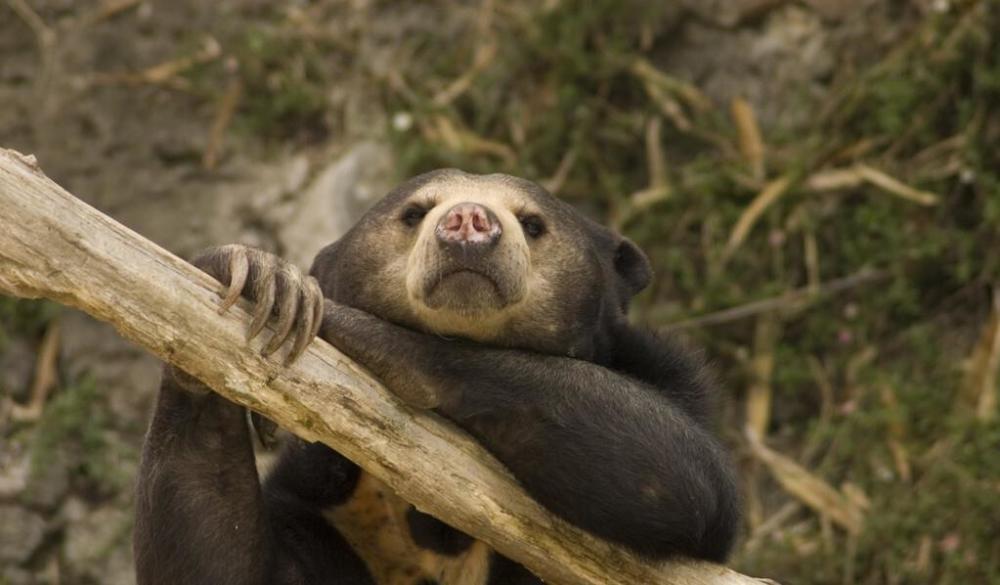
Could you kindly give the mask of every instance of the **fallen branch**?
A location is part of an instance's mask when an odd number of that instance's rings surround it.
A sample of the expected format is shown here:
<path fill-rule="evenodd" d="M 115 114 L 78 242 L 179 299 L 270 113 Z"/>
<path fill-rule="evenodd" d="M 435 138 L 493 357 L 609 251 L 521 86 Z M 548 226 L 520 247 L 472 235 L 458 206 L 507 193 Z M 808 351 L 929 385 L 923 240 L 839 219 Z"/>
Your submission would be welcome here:
<path fill-rule="evenodd" d="M 866 267 L 851 275 L 829 281 L 818 286 L 808 286 L 788 291 L 777 296 L 755 301 L 703 315 L 663 325 L 660 330 L 666 332 L 726 323 L 773 311 L 793 311 L 802 308 L 803 304 L 854 288 L 861 285 L 884 280 L 891 275 L 887 272 Z"/>
<path fill-rule="evenodd" d="M 0 148 L 0 292 L 25 297 L 44 297 L 78 308 L 113 325 L 125 337 L 201 379 L 226 398 L 251 408 L 305 439 L 328 444 L 392 487 L 399 495 L 425 511 L 486 542 L 554 584 L 607 584 L 734 585 L 764 582 L 713 564 L 681 560 L 657 567 L 559 520 L 532 500 L 501 465 L 466 435 L 439 417 L 405 407 L 361 369 L 323 341 L 315 341 L 291 369 L 260 355 L 261 336 L 248 346 L 243 337 L 249 318 L 246 304 L 220 316 L 216 310 L 222 288 L 212 278 L 73 197 L 42 174 L 33 158 Z"/>
<path fill-rule="evenodd" d="M 767 447 L 753 429 L 747 427 L 745 434 L 753 456 L 767 466 L 773 476 L 785 490 L 822 517 L 826 517 L 851 534 L 857 535 L 861 530 L 864 520 L 864 511 L 868 505 L 866 498 L 851 498 L 849 492 L 838 490 L 793 460 Z"/>

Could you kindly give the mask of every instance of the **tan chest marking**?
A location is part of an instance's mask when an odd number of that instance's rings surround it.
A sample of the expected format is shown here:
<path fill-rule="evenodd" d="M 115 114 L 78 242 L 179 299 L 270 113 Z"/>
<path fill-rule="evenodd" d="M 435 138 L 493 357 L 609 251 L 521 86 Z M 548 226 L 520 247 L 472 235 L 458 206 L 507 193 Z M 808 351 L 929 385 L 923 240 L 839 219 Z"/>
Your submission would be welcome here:
<path fill-rule="evenodd" d="M 326 510 L 325 516 L 340 532 L 366 564 L 378 585 L 416 585 L 425 580 L 434 580 L 440 585 L 484 585 L 488 579 L 490 550 L 483 542 L 475 541 L 464 553 L 452 557 L 444 556 L 420 547 L 412 540 L 406 518 L 409 504 L 397 495 L 387 486 L 369 474 L 362 473 L 354 494 L 346 504 Z"/>

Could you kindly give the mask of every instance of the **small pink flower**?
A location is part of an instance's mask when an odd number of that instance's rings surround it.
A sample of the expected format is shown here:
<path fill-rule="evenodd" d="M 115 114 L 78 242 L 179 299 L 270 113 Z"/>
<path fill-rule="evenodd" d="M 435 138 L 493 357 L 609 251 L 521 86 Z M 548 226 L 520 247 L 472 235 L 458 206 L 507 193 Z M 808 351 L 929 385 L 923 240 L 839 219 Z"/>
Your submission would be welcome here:
<path fill-rule="evenodd" d="M 953 553 L 961 546 L 961 536 L 957 533 L 954 532 L 947 535 L 940 540 L 938 544 L 940 550 L 945 553 Z"/>

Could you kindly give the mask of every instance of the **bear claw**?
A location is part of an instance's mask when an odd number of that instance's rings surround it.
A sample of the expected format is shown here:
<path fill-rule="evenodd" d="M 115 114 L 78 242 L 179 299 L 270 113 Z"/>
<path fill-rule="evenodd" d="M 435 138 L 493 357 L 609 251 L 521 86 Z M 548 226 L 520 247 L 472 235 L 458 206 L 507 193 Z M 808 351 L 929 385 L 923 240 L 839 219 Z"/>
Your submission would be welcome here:
<path fill-rule="evenodd" d="M 225 283 L 227 271 L 229 282 L 217 312 L 224 314 L 242 295 L 253 303 L 252 314 L 246 337 L 249 342 L 262 332 L 272 314 L 277 317 L 273 335 L 261 350 L 262 356 L 269 356 L 294 337 L 291 348 L 285 359 L 285 365 L 289 365 L 299 357 L 319 331 L 323 314 L 323 294 L 316 279 L 302 274 L 298 268 L 268 253 L 240 245 L 230 245 L 215 249 L 202 257 L 222 264 L 213 270 L 213 261 L 197 262 Z"/>
<path fill-rule="evenodd" d="M 225 298 L 223 300 L 218 310 L 219 314 L 224 314 L 240 297 L 245 286 L 249 270 L 249 262 L 245 248 L 233 246 L 230 255 L 230 281 Z"/>
<path fill-rule="evenodd" d="M 286 365 L 294 362 L 302 353 L 310 342 L 318 333 L 322 322 L 323 296 L 317 280 L 311 276 L 306 276 L 303 282 L 302 295 L 302 306 L 300 312 L 302 322 L 292 348 L 286 359 Z"/>
<path fill-rule="evenodd" d="M 276 294 L 276 281 L 277 263 L 274 257 L 268 254 L 259 254 L 260 264 L 257 268 L 257 272 L 253 288 L 253 292 L 256 303 L 247 336 L 247 341 L 254 339 L 264 328 L 273 311 Z"/>
<path fill-rule="evenodd" d="M 278 321 L 275 326 L 275 332 L 263 351 L 263 355 L 269 355 L 275 352 L 289 337 L 296 319 L 300 306 L 300 298 L 305 291 L 300 291 L 302 283 L 297 271 L 285 268 L 280 275 L 279 281 L 280 285 L 278 307 Z"/>

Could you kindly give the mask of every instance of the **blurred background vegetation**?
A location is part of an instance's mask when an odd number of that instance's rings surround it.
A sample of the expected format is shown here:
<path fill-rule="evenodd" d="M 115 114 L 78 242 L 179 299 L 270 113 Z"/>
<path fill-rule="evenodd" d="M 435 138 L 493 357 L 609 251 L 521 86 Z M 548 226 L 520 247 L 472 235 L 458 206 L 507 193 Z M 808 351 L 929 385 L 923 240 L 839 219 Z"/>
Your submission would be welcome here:
<path fill-rule="evenodd" d="M 312 161 L 343 153 L 353 142 L 374 139 L 391 147 L 391 181 L 442 166 L 526 176 L 637 241 L 651 256 L 657 278 L 634 306 L 634 320 L 703 345 L 717 373 L 726 406 L 718 424 L 740 467 L 746 496 L 746 522 L 733 565 L 742 571 L 794 584 L 1000 583 L 1000 419 L 997 405 L 1000 340 L 1000 3 L 992 0 L 643 2 L 638 0 L 471 2 L 232 2 L 208 9 L 119 0 L 81 8 L 70 3 L 9 0 L 0 27 L 20 40 L 0 41 L 0 57 L 32 55 L 23 69 L 0 69 L 1 95 L 38 96 L 41 74 L 69 76 L 85 86 L 94 108 L 113 111 L 118 99 L 141 104 L 145 130 L 195 119 L 195 139 L 165 139 L 150 156 L 157 159 L 156 181 L 174 171 L 218 182 L 241 172 L 240 161 L 271 161 L 306 152 Z M 6 553 L 12 568 L 0 582 L 58 582 L 103 581 L 78 570 L 68 548 L 81 505 L 93 524 L 103 502 L 126 502 L 149 396 L 128 417 L 113 416 L 88 370 L 57 360 L 62 317 L 51 304 L 0 299 L 0 348 L 5 366 L 25 372 L 0 378 L 0 516 L 18 519 L 22 508 L 41 518 L 38 543 L 24 554 Z M 44 167 L 73 191 L 108 189 L 134 170 L 105 152 L 95 165 L 118 174 L 93 184 L 67 160 L 86 150 L 65 137 L 102 131 L 46 122 L 0 119 L 19 150 L 50 152 L 57 168 Z M 105 52 L 145 48 L 165 28 L 165 39 L 80 81 L 73 58 L 55 51 L 59 35 L 86 25 L 101 32 L 90 57 L 99 64 Z M 68 462 L 64 492 L 45 503 L 24 494 L 49 472 L 54 457 Z M 85 560 L 127 548 L 127 512 L 99 550 L 85 550 Z M 144 186 L 121 216 L 135 223 L 159 209 Z M 274 228 L 264 219 L 244 222 L 263 233 Z M 168 245 L 182 254 L 197 244 L 178 240 Z M 18 533 L 0 527 L 0 547 Z M 112 215 L 120 207 L 94 196 Z"/>

